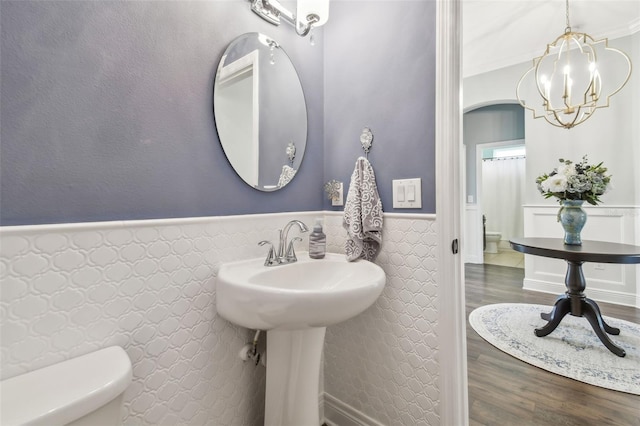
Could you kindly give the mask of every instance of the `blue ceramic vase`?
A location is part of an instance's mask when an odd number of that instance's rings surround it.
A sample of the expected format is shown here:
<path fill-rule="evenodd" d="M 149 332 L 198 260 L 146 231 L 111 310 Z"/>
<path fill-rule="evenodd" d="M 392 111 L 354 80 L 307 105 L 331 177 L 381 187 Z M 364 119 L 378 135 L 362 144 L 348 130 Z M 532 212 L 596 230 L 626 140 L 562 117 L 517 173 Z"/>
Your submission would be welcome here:
<path fill-rule="evenodd" d="M 580 234 L 587 220 L 587 214 L 582 208 L 583 200 L 562 200 L 562 206 L 558 214 L 558 221 L 561 223 L 565 233 L 564 238 L 564 244 L 571 245 L 581 245 L 582 243 Z"/>

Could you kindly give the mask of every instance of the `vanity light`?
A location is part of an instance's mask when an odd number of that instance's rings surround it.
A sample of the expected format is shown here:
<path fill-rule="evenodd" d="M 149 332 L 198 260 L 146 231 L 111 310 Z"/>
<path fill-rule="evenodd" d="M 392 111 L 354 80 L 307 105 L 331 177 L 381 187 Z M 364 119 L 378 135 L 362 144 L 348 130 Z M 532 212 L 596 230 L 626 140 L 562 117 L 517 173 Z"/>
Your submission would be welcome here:
<path fill-rule="evenodd" d="M 632 66 L 629 57 L 621 51 L 608 46 L 608 39 L 595 40 L 586 33 L 573 32 L 570 26 L 568 0 L 566 0 L 566 27 L 564 33 L 548 45 L 543 55 L 534 59 L 534 65 L 521 77 L 516 90 L 517 99 L 523 107 L 532 111 L 535 118 L 543 118 L 554 126 L 569 129 L 585 121 L 592 116 L 597 109 L 609 106 L 609 98 L 622 89 L 630 78 Z M 537 100 L 528 104 L 521 95 L 521 84 L 528 83 L 528 87 L 535 87 L 542 101 Z"/>
<path fill-rule="evenodd" d="M 251 9 L 262 18 L 275 25 L 279 25 L 282 18 L 295 27 L 297 34 L 303 37 L 309 34 L 312 29 L 326 23 L 329 15 L 329 0 L 297 0 L 296 10 L 295 14 L 287 9 L 277 0 L 251 0 Z"/>

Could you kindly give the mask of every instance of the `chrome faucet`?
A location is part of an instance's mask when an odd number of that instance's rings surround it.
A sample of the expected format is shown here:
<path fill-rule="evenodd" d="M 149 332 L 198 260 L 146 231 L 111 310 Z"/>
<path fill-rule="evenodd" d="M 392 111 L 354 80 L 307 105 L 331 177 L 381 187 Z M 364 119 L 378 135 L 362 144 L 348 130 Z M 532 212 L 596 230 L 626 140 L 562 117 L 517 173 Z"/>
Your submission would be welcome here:
<path fill-rule="evenodd" d="M 259 246 L 262 246 L 266 244 L 269 244 L 269 250 L 267 256 L 265 260 L 264 266 L 275 266 L 279 264 L 275 256 L 273 245 L 270 241 L 264 240 L 258 243 Z"/>
<path fill-rule="evenodd" d="M 261 241 L 257 244 L 262 245 L 269 244 L 270 248 L 265 262 L 265 266 L 276 266 L 296 262 L 297 260 L 294 248 L 294 242 L 303 240 L 299 237 L 294 237 L 288 244 L 287 242 L 288 234 L 290 229 L 293 225 L 297 225 L 301 233 L 302 232 L 307 232 L 308 228 L 304 223 L 298 220 L 289 221 L 282 230 L 279 230 L 279 244 L 277 250 L 274 250 L 273 245 L 270 241 Z"/>
<path fill-rule="evenodd" d="M 285 260 L 288 260 L 282 263 L 288 263 L 295 262 L 297 259 L 293 250 L 293 240 L 291 243 L 289 248 L 287 248 L 287 241 L 288 233 L 290 229 L 293 225 L 298 225 L 300 232 L 307 232 L 308 230 L 307 226 L 302 222 L 298 220 L 292 220 L 286 224 L 284 228 L 280 232 L 279 245 L 277 254 L 278 258 L 281 262 Z M 288 259 L 290 255 L 292 258 Z"/>

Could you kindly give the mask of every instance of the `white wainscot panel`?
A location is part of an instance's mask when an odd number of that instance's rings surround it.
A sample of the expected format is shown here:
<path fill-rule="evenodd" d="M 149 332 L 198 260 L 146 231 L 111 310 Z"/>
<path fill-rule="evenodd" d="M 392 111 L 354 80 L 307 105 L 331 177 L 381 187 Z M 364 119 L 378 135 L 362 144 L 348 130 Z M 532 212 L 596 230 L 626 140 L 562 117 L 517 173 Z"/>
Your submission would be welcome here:
<path fill-rule="evenodd" d="M 637 295 L 639 286 L 640 266 L 596 263 L 584 263 L 583 270 L 587 283 L 586 295 L 595 300 L 638 307 L 640 299 Z M 588 220 L 581 234 L 583 240 L 614 242 L 639 246 L 637 228 L 640 215 L 640 207 L 634 206 L 598 207 L 589 206 L 584 208 L 588 215 Z M 567 264 L 561 260 L 529 255 L 525 255 L 525 277 L 523 286 L 525 289 L 560 294 L 565 291 L 564 282 Z M 557 221 L 558 206 L 525 206 L 525 237 L 562 238 L 564 234 L 561 226 Z"/>
<path fill-rule="evenodd" d="M 465 212 L 465 237 L 462 243 L 464 250 L 464 263 L 470 263 L 481 264 L 484 262 L 483 255 L 483 235 L 481 214 L 477 204 L 467 204 Z"/>

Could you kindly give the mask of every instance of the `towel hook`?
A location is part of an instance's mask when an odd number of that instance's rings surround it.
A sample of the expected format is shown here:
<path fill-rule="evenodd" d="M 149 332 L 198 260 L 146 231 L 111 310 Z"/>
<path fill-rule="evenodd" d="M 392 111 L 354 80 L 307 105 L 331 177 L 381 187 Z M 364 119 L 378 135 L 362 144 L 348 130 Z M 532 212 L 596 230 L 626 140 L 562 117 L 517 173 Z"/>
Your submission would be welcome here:
<path fill-rule="evenodd" d="M 365 127 L 362 131 L 362 133 L 360 137 L 360 141 L 363 149 L 365 153 L 365 157 L 368 158 L 368 154 L 371 148 L 373 140 L 373 135 L 371 129 L 367 127 Z"/>

